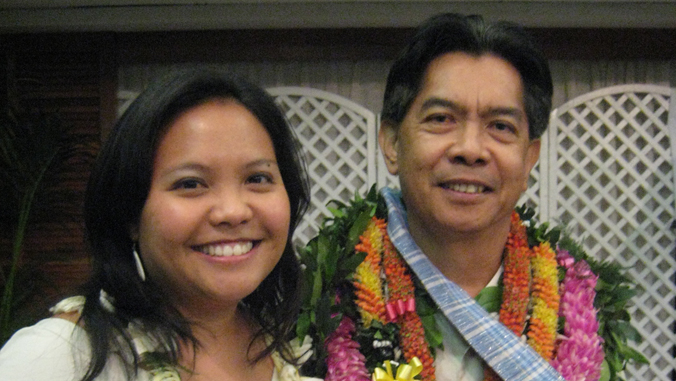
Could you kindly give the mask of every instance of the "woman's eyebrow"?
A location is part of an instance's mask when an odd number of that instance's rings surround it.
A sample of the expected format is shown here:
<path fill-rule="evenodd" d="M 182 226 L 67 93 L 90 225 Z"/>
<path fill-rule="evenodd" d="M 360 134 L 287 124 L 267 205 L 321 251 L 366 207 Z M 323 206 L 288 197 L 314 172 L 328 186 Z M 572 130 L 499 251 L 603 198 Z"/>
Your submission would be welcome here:
<path fill-rule="evenodd" d="M 263 167 L 268 166 L 278 166 L 278 162 L 276 160 L 272 159 L 265 158 L 261 158 L 251 162 L 246 165 L 247 168 Z"/>

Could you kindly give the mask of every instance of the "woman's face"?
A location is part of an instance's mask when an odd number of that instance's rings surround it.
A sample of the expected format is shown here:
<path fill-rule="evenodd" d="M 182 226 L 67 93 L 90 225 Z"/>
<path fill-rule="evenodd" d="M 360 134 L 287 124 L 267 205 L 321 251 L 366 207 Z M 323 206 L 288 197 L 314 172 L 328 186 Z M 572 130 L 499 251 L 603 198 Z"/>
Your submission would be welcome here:
<path fill-rule="evenodd" d="M 258 119 L 239 103 L 233 100 L 215 100 L 192 108 L 179 115 L 160 142 L 154 161 L 150 190 L 138 226 L 133 229 L 132 235 L 139 243 L 140 253 L 149 278 L 167 291 L 176 307 L 184 313 L 199 311 L 199 307 L 211 309 L 218 304 L 233 306 L 256 289 L 278 262 L 286 245 L 290 221 L 290 206 L 270 137 Z"/>

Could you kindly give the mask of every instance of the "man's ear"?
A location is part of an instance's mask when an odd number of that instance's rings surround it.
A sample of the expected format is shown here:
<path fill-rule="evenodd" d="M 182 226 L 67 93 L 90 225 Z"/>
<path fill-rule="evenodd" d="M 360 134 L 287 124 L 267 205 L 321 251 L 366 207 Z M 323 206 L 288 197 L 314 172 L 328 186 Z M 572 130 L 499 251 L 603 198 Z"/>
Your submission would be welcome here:
<path fill-rule="evenodd" d="M 528 175 L 531 171 L 537 162 L 539 158 L 541 146 L 541 139 L 535 139 L 530 141 L 527 149 L 525 162 L 526 170 L 525 182 L 524 187 L 524 191 L 526 191 L 528 187 L 528 181 L 529 177 Z"/>
<path fill-rule="evenodd" d="M 395 176 L 398 172 L 397 151 L 398 137 L 398 129 L 392 124 L 388 122 L 381 122 L 380 128 L 378 134 L 378 139 L 380 148 L 384 157 L 385 162 L 389 172 Z"/>

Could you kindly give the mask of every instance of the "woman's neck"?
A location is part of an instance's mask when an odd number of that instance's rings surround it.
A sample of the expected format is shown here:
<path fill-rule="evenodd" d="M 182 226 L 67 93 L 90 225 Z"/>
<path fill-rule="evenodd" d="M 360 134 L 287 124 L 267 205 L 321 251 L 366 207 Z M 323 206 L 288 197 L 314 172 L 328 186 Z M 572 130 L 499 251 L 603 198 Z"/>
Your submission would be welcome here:
<path fill-rule="evenodd" d="M 183 367 L 192 371 L 186 372 L 182 379 L 194 381 L 211 380 L 270 380 L 272 375 L 272 361 L 268 358 L 258 362 L 251 362 L 265 347 L 264 337 L 254 339 L 257 329 L 242 309 L 238 308 L 231 316 L 223 316 L 223 320 L 202 318 L 190 325 L 199 344 L 197 349 L 190 347 L 181 348 L 181 362 Z"/>

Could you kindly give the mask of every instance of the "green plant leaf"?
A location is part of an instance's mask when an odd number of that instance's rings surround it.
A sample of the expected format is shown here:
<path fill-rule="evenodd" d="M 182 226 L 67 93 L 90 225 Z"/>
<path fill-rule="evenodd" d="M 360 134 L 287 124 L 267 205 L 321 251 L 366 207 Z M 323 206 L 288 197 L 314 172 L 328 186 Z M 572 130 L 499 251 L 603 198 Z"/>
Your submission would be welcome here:
<path fill-rule="evenodd" d="M 600 381 L 609 381 L 611 378 L 611 374 L 607 360 L 604 359 L 604 360 L 601 367 L 601 374 L 599 380 Z"/>
<path fill-rule="evenodd" d="M 363 233 L 374 214 L 374 211 L 370 210 L 366 210 L 361 213 L 358 216 L 351 227 L 348 234 L 348 241 L 346 242 L 346 246 L 352 248 L 357 244 L 359 240 L 359 236 Z"/>
<path fill-rule="evenodd" d="M 315 306 L 318 304 L 322 294 L 322 273 L 319 269 L 313 273 L 313 282 L 312 295 L 310 303 L 311 306 Z"/>
<path fill-rule="evenodd" d="M 430 348 L 435 348 L 441 346 L 443 342 L 443 336 L 441 330 L 437 327 L 436 319 L 434 315 L 428 315 L 426 316 L 421 316 L 421 321 L 423 325 L 426 338 L 429 344 Z"/>
<path fill-rule="evenodd" d="M 340 262 L 340 270 L 339 275 L 341 278 L 348 275 L 353 273 L 358 266 L 363 262 L 366 256 L 366 253 L 356 253 Z"/>
<path fill-rule="evenodd" d="M 487 287 L 481 290 L 475 298 L 478 304 L 484 308 L 488 313 L 494 312 L 498 312 L 500 308 L 502 299 L 502 288 L 495 286 L 493 287 Z"/>
<path fill-rule="evenodd" d="M 304 337 L 308 334 L 310 327 L 311 322 L 310 313 L 306 311 L 302 311 L 299 315 L 296 324 L 296 333 L 297 337 Z"/>
<path fill-rule="evenodd" d="M 327 206 L 327 208 L 332 215 L 339 218 L 344 217 L 344 214 L 342 210 L 340 209 L 334 208 L 330 206 Z"/>

